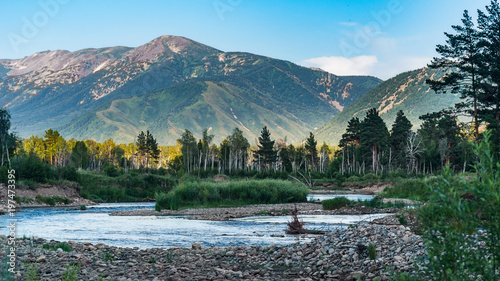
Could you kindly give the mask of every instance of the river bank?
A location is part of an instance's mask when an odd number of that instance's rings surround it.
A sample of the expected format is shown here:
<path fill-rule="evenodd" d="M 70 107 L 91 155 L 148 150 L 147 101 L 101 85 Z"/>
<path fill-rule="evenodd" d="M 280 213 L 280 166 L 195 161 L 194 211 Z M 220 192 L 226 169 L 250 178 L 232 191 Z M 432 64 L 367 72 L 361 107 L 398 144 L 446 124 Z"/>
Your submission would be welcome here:
<path fill-rule="evenodd" d="M 307 243 L 297 243 L 286 246 L 275 246 L 203 247 L 198 243 L 193 243 L 191 248 L 177 247 L 166 249 L 155 248 L 147 249 L 113 247 L 102 243 L 97 244 L 68 242 L 71 247 L 71 252 L 48 250 L 43 248 L 44 244 L 54 245 L 58 242 L 34 238 L 30 239 L 16 239 L 17 269 L 20 273 L 16 276 L 16 280 L 23 280 L 28 266 L 35 264 L 41 280 L 60 280 L 68 264 L 80 266 L 78 275 L 80 280 L 106 280 L 110 278 L 114 280 L 233 280 L 241 279 L 252 280 L 313 280 L 317 279 L 348 280 L 373 280 L 378 277 L 384 281 L 395 271 L 414 272 L 413 263 L 414 257 L 424 255 L 423 242 L 407 227 L 394 225 L 384 226 L 363 223 L 349 228 L 337 229 L 325 235 L 319 236 Z M 368 249 L 371 243 L 376 248 L 375 259 L 370 259 Z M 6 237 L 1 235 L 2 255 L 6 250 Z"/>

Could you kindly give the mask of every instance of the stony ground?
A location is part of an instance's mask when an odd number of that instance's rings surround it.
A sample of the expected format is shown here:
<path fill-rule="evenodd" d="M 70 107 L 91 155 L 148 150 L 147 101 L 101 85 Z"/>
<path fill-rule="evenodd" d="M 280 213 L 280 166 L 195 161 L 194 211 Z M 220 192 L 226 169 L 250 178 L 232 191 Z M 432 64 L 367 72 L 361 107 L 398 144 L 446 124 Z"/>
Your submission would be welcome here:
<path fill-rule="evenodd" d="M 396 208 L 382 209 L 375 209 L 358 204 L 354 206 L 345 207 L 335 210 L 323 210 L 322 205 L 314 203 L 299 203 L 295 204 L 270 204 L 250 205 L 238 207 L 218 208 L 187 209 L 179 210 L 163 210 L 160 212 L 153 210 L 145 210 L 143 209 L 111 212 L 111 215 L 116 216 L 188 216 L 189 218 L 196 219 L 220 221 L 226 221 L 233 218 L 238 218 L 263 215 L 268 216 L 280 216 L 289 215 L 296 207 L 301 215 L 354 215 L 384 213 L 395 213 L 401 210 Z"/>
<path fill-rule="evenodd" d="M 42 249 L 43 244 L 55 245 L 57 241 L 48 241 L 41 239 L 18 239 L 16 248 L 18 273 L 14 280 L 24 280 L 28 268 L 35 269 L 41 280 L 61 280 L 69 265 L 77 268 L 79 280 L 242 280 L 373 280 L 377 277 L 386 281 L 393 271 L 413 272 L 413 259 L 424 254 L 423 245 L 419 236 L 412 233 L 410 229 L 403 226 L 389 225 L 360 224 L 346 229 L 339 229 L 326 235 L 318 236 L 309 243 L 302 244 L 298 243 L 287 246 L 249 247 L 204 247 L 200 244 L 194 242 L 191 248 L 150 249 L 122 248 L 108 246 L 102 243 L 97 244 L 68 242 L 71 247 L 71 252 Z M 0 239 L 1 244 L 0 257 L 5 255 L 7 239 L 3 235 Z M 368 248 L 372 244 L 375 248 L 376 259 L 370 259 Z"/>

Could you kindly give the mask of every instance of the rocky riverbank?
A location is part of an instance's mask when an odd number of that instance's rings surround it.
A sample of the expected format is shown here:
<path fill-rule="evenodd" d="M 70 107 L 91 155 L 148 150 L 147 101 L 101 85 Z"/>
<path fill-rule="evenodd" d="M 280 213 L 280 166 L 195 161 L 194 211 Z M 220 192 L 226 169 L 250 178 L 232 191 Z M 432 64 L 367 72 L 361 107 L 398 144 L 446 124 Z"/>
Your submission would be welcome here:
<path fill-rule="evenodd" d="M 42 245 L 47 244 L 54 248 L 58 242 L 34 238 L 16 240 L 17 267 L 18 273 L 15 280 L 24 280 L 28 269 L 38 272 L 39 280 L 60 280 L 65 271 L 75 269 L 78 273 L 78 280 L 152 280 L 318 280 L 374 280 L 378 278 L 385 281 L 395 271 L 414 272 L 413 262 L 416 257 L 424 254 L 423 244 L 419 236 L 413 234 L 408 227 L 393 225 L 385 226 L 366 223 L 343 229 L 338 229 L 326 235 L 319 236 L 307 243 L 297 243 L 287 246 L 272 245 L 264 247 L 205 247 L 198 243 L 193 243 L 191 248 L 147 249 L 111 247 L 102 243 L 97 244 L 68 242 L 71 248 L 71 252 L 65 252 L 61 249 L 53 250 L 44 249 Z M 6 237 L 2 235 L 0 255 L 5 256 L 7 242 Z M 370 259 L 368 248 L 371 244 L 375 247 L 375 259 Z"/>
<path fill-rule="evenodd" d="M 254 216 L 283 216 L 290 215 L 292 210 L 297 207 L 299 215 L 360 215 L 364 214 L 395 213 L 401 210 L 396 208 L 380 209 L 371 208 L 358 204 L 353 206 L 345 207 L 335 210 L 323 210 L 322 205 L 314 203 L 298 203 L 296 204 L 269 204 L 251 205 L 238 207 L 218 208 L 204 208 L 194 209 L 172 210 L 162 210 L 160 213 L 154 210 L 140 209 L 136 210 L 116 211 L 111 213 L 112 216 L 185 216 L 192 219 L 219 221 L 226 221 L 234 218 L 238 218 Z"/>

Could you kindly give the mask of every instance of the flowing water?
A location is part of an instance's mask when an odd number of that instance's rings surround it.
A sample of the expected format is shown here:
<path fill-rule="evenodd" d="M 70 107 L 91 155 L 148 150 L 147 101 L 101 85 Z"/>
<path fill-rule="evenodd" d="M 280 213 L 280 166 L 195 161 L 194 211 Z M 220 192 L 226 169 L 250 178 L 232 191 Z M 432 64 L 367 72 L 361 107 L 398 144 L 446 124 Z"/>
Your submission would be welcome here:
<path fill-rule="evenodd" d="M 75 209 L 51 208 L 25 209 L 15 214 L 17 237 L 36 237 L 61 241 L 73 240 L 79 242 L 103 242 L 109 245 L 127 247 L 137 247 L 141 248 L 182 246 L 189 247 L 192 242 L 199 242 L 206 246 L 214 246 L 269 245 L 273 243 L 283 245 L 297 242 L 297 237 L 284 234 L 289 217 L 249 217 L 226 222 L 221 222 L 198 220 L 191 220 L 185 217 L 159 216 L 109 216 L 110 212 L 118 210 L 126 210 L 143 208 L 154 209 L 154 203 L 112 203 L 89 206 L 85 212 Z M 317 215 L 313 216 L 298 216 L 305 222 L 308 229 L 326 230 L 341 227 L 361 221 L 369 221 L 386 215 L 348 216 Z M 0 234 L 8 235 L 7 222 L 12 217 L 0 216 Z M 301 238 L 301 242 L 308 241 L 310 238 Z"/>

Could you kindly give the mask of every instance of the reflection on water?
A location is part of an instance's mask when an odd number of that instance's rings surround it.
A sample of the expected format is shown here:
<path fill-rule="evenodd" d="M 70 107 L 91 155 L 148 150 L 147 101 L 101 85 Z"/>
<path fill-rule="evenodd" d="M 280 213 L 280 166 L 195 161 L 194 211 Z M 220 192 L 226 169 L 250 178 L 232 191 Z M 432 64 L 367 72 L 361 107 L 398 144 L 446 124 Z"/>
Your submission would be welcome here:
<path fill-rule="evenodd" d="M 111 211 L 143 208 L 154 209 L 154 203 L 115 203 L 89 206 L 87 211 L 58 208 L 30 209 L 16 213 L 17 225 L 17 236 L 37 237 L 62 241 L 73 240 L 80 242 L 88 241 L 96 243 L 101 242 L 115 246 L 148 248 L 155 247 L 189 246 L 193 242 L 200 242 L 206 246 L 213 246 L 268 245 L 272 243 L 284 245 L 293 243 L 297 241 L 295 236 L 274 237 L 283 235 L 289 217 L 255 217 L 223 222 L 192 220 L 180 217 L 150 216 L 108 216 Z M 308 229 L 328 230 L 358 221 L 371 218 L 361 216 L 300 216 L 307 224 Z M 0 234 L 8 235 L 7 220 L 11 218 L 3 215 L 0 219 Z M 372 219 L 376 217 L 372 215 Z"/>

